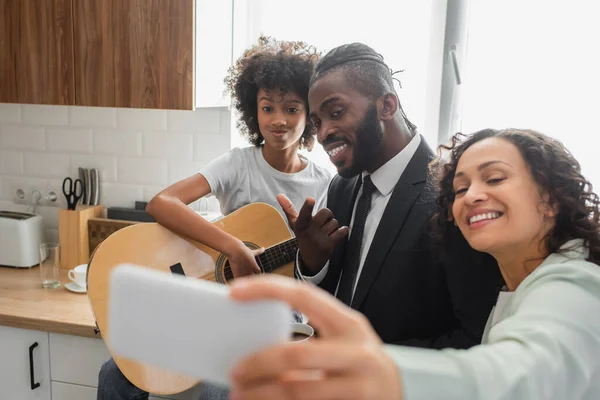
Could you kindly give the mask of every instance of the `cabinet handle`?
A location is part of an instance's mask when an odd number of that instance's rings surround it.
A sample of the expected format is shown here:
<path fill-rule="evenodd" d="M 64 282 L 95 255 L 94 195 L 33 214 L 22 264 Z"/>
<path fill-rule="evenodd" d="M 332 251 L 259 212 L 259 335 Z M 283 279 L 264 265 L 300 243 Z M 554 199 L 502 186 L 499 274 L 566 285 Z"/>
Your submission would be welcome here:
<path fill-rule="evenodd" d="M 34 342 L 29 348 L 29 356 L 30 374 L 30 378 L 31 390 L 33 390 L 40 386 L 40 382 L 35 382 L 34 371 L 33 350 L 38 346 L 38 342 Z"/>

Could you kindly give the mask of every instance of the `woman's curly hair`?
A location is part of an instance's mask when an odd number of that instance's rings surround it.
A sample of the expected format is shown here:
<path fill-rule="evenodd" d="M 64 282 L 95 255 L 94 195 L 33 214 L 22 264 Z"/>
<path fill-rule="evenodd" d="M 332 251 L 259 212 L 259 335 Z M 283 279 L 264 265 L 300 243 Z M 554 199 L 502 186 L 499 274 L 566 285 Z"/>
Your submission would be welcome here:
<path fill-rule="evenodd" d="M 235 109 L 241 114 L 240 119 L 237 124 L 238 128 L 251 144 L 259 146 L 263 143 L 264 138 L 259 129 L 257 95 L 260 88 L 271 90 L 279 88 L 283 94 L 290 91 L 297 94 L 303 101 L 306 106 L 306 126 L 300 140 L 300 148 L 311 150 L 314 144 L 315 129 L 308 115 L 308 101 L 309 81 L 315 65 L 320 55 L 314 47 L 299 41 L 278 41 L 269 37 L 261 36 L 257 44 L 246 50 L 233 66 L 229 68 L 228 75 L 225 79 L 226 91 L 232 96 Z"/>
<path fill-rule="evenodd" d="M 453 182 L 458 162 L 465 151 L 474 144 L 486 138 L 501 138 L 514 144 L 519 150 L 540 190 L 549 195 L 548 204 L 558 212 L 555 218 L 555 224 L 545 237 L 546 248 L 549 253 L 560 252 L 559 248 L 568 241 L 577 238 L 583 239 L 585 244 L 589 249 L 589 261 L 600 265 L 600 201 L 591 184 L 581 173 L 580 164 L 564 146 L 560 141 L 532 130 L 510 129 L 499 130 L 491 129 L 483 129 L 467 137 L 460 132 L 453 136 L 449 145 L 439 145 L 438 150 L 438 158 L 430 164 L 430 171 L 437 181 L 438 198 L 436 212 L 433 217 L 434 227 L 438 239 L 444 240 L 450 229 L 457 229 L 452 222 L 451 208 L 455 198 Z M 449 159 L 443 162 L 442 155 L 444 150 L 449 151 Z"/>

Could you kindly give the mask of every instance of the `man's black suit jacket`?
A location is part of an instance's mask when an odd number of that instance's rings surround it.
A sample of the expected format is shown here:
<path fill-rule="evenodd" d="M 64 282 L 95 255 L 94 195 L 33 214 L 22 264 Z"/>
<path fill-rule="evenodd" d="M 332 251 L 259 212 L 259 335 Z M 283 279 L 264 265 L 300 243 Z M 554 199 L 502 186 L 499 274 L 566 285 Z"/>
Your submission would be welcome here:
<path fill-rule="evenodd" d="M 428 180 L 428 164 L 435 155 L 421 137 L 421 143 L 395 187 L 376 231 L 359 279 L 351 306 L 365 315 L 384 342 L 430 348 L 467 348 L 480 343 L 484 327 L 502 284 L 502 278 L 494 259 L 487 255 L 472 250 L 457 229 L 445 245 L 448 252 L 445 257 L 433 243 L 430 233 L 430 220 L 435 208 L 436 194 Z M 338 175 L 333 179 L 328 192 L 328 207 L 342 226 L 349 225 L 355 200 L 361 183 L 361 176 L 345 180 Z M 346 238 L 337 245 L 330 259 L 328 272 L 319 286 L 334 294 L 342 271 L 348 242 Z"/>

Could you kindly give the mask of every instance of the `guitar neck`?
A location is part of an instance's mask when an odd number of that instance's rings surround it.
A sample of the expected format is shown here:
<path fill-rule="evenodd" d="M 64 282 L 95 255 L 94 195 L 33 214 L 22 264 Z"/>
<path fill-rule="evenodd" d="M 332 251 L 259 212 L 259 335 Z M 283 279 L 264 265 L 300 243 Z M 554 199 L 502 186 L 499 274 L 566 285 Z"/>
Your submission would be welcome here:
<path fill-rule="evenodd" d="M 257 262 L 264 272 L 269 273 L 295 260 L 296 255 L 298 248 L 296 237 L 283 242 L 266 249 L 265 252 L 257 257 Z"/>

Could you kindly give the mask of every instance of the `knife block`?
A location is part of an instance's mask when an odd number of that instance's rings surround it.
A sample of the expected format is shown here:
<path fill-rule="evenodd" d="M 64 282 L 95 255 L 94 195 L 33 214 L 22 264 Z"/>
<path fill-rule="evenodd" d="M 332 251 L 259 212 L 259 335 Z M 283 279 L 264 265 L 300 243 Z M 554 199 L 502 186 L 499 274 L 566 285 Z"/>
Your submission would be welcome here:
<path fill-rule="evenodd" d="M 89 259 L 88 220 L 92 218 L 99 218 L 104 216 L 104 205 L 92 206 L 78 205 L 76 210 L 71 210 L 59 209 L 59 239 L 61 248 L 60 253 L 60 260 L 61 268 L 67 269 L 71 269 L 78 265 L 88 263 Z"/>

